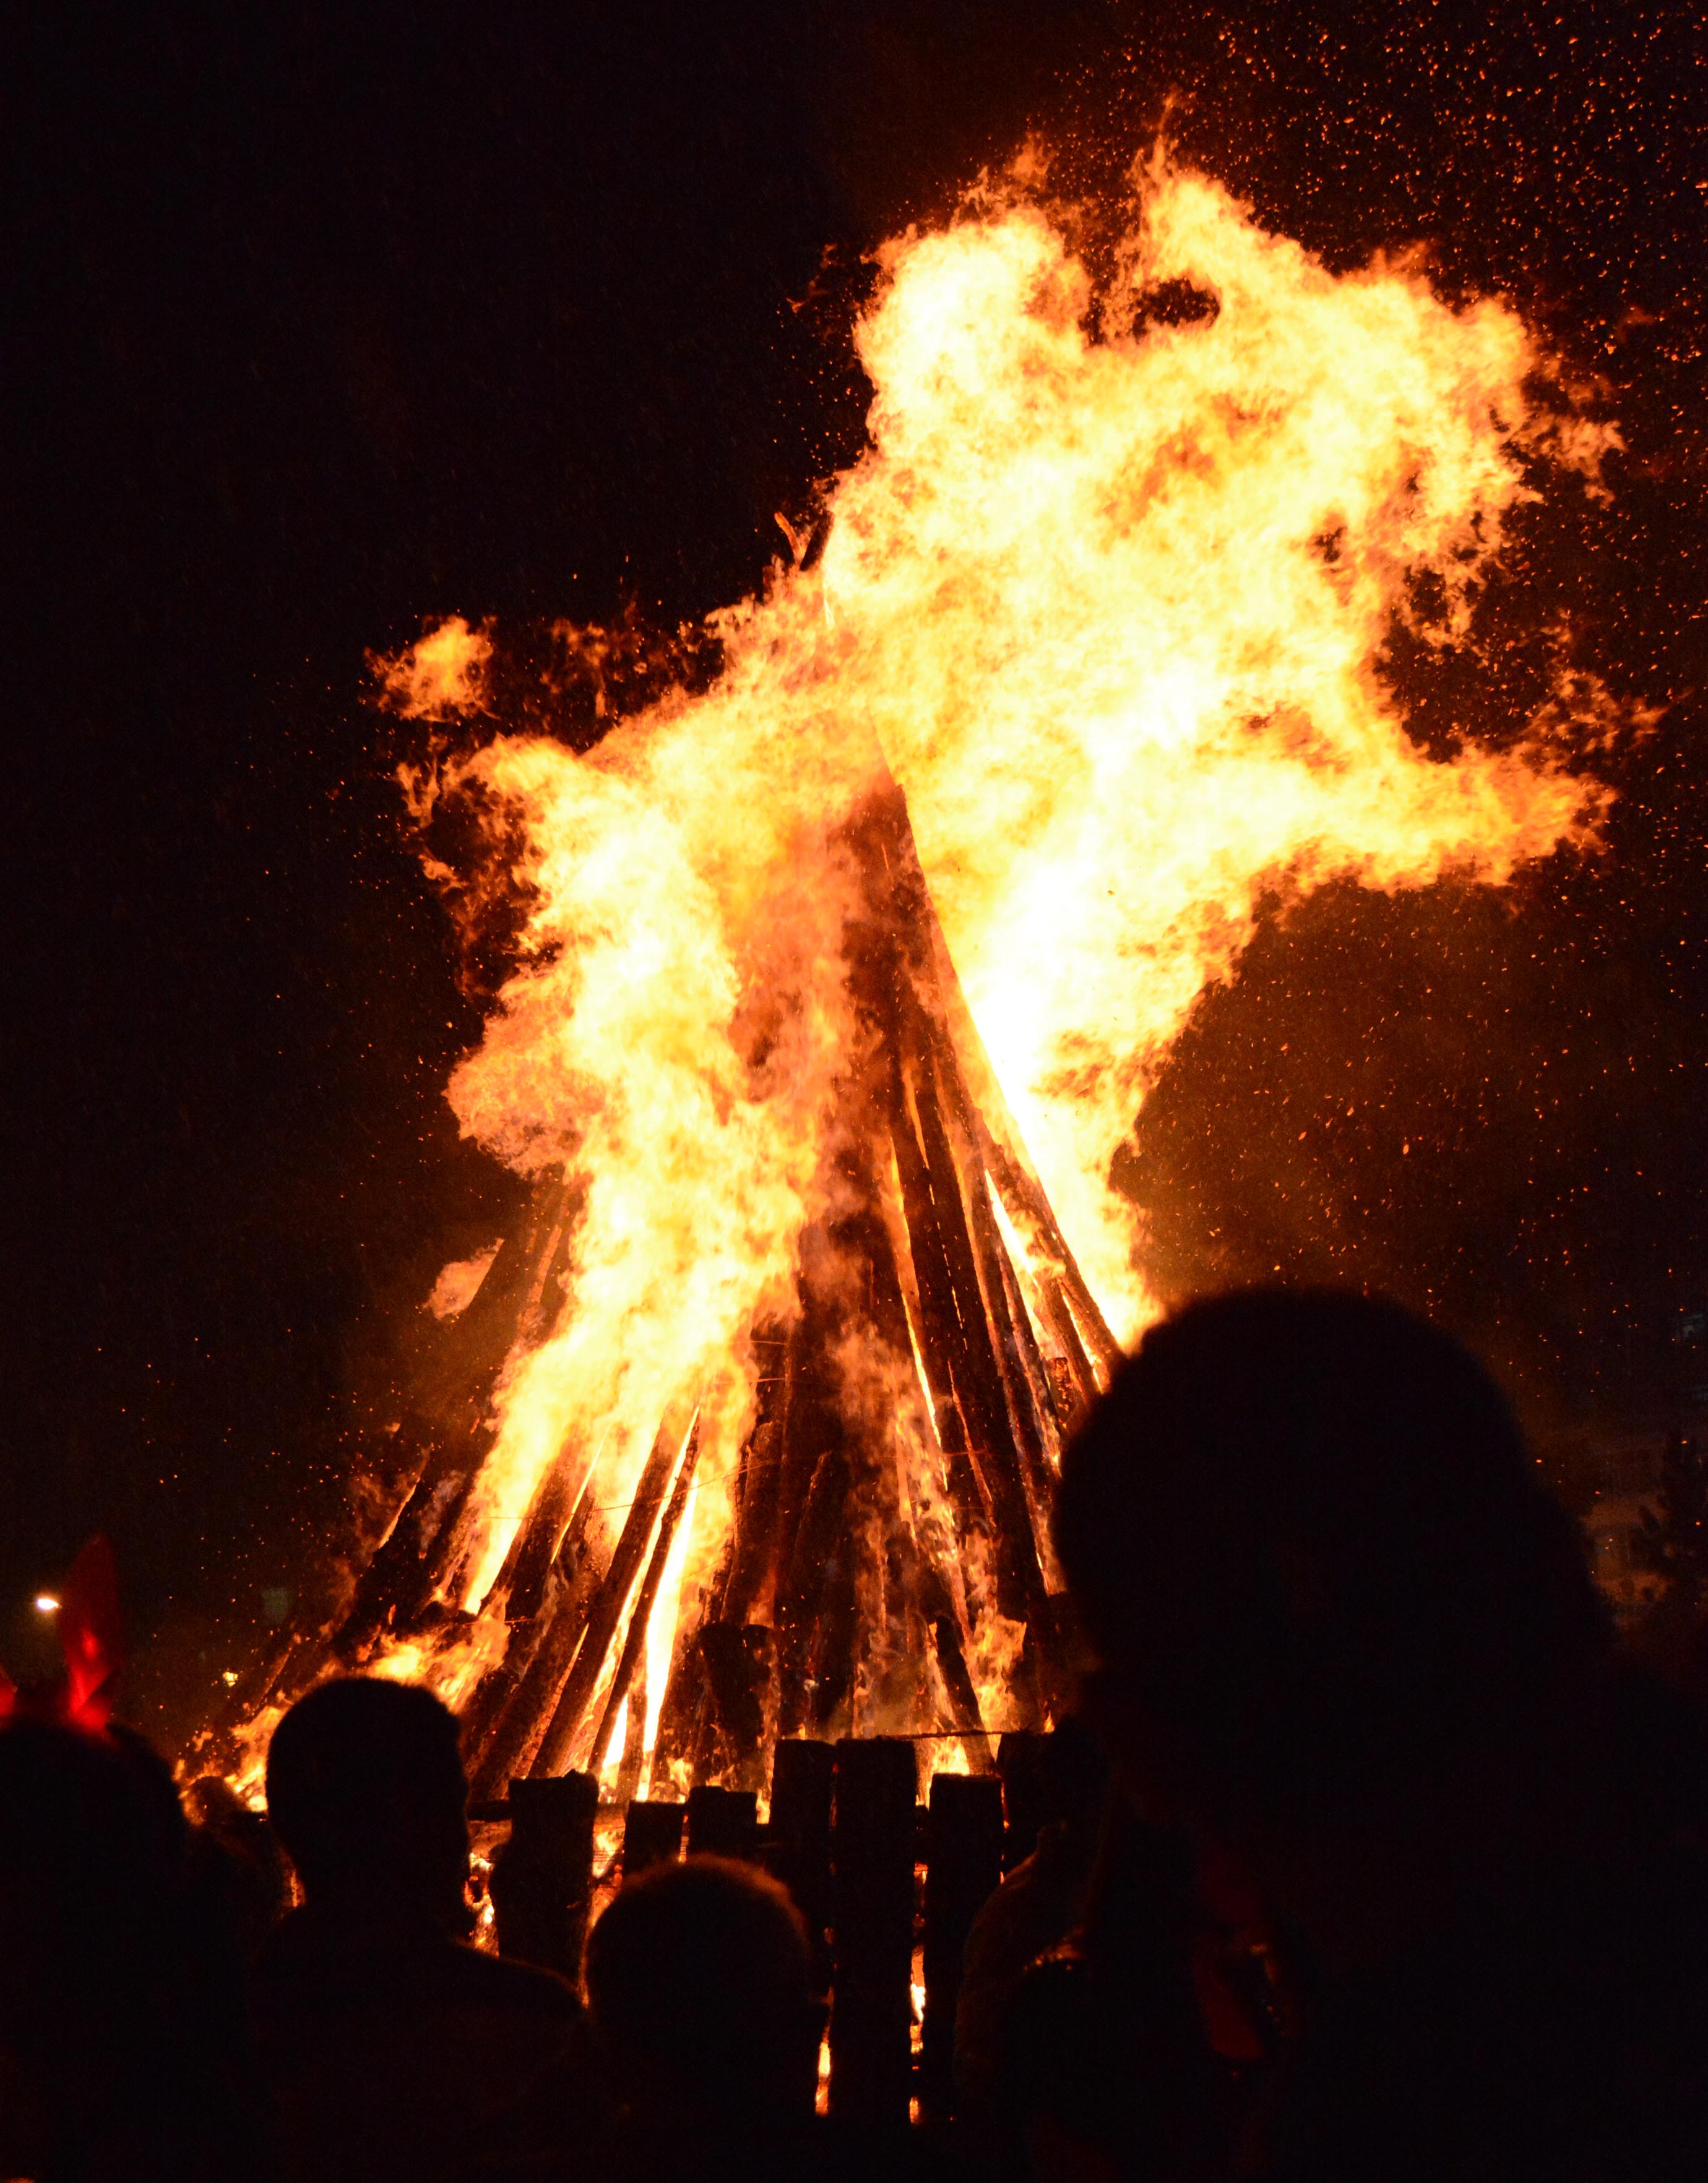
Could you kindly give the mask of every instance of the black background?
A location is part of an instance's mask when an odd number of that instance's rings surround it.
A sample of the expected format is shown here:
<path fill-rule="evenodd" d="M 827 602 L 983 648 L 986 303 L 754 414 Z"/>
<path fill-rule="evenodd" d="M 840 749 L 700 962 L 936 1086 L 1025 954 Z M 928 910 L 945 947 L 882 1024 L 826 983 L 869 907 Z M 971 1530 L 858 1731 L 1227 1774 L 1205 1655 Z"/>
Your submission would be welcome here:
<path fill-rule="evenodd" d="M 1505 897 L 1326 897 L 1266 926 L 1238 981 L 1203 1004 L 1118 1170 L 1149 1212 L 1151 1268 L 1167 1291 L 1278 1268 L 1384 1283 L 1484 1342 L 1579 1493 L 1601 1448 L 1661 1416 L 1678 1395 L 1675 1314 L 1708 1287 L 1702 1176 L 1704 948 L 1702 273 L 1708 265 L 1703 42 L 1689 6 L 1221 8 L 1189 18 L 1126 4 L 459 6 L 442 1 L 241 8 L 210 5 L 29 11 L 8 48 L 7 898 L 0 1657 L 27 1669 L 42 1645 L 25 1603 L 98 1525 L 114 1536 L 144 1655 L 136 1703 L 167 1734 L 193 1720 L 215 1675 L 315 1583 L 345 1525 L 352 1451 L 384 1410 L 402 1330 L 441 1260 L 493 1235 L 510 1186 L 456 1144 L 441 1086 L 479 1027 L 399 819 L 387 725 L 364 705 L 364 650 L 403 643 L 438 614 L 696 617 L 752 587 L 779 541 L 772 519 L 859 448 L 863 403 L 846 347 L 866 249 L 1041 130 L 1068 185 L 1107 192 L 1158 129 L 1336 265 L 1421 239 L 1449 290 L 1509 292 L 1581 370 L 1598 371 L 1627 440 L 1607 508 L 1571 496 L 1522 534 L 1510 618 L 1570 606 L 1581 659 L 1663 717 L 1604 769 L 1622 792 L 1602 855 L 1552 861 Z M 1523 642 L 1503 694 L 1418 684 L 1419 719 L 1520 703 Z"/>

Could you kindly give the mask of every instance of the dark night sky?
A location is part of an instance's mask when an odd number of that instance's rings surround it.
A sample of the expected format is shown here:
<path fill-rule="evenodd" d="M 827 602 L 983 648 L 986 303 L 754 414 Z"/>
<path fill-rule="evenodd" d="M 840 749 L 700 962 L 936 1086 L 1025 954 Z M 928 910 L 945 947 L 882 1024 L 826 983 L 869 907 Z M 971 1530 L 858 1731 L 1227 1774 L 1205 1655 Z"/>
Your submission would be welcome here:
<path fill-rule="evenodd" d="M 143 1717 L 181 1725 L 209 1686 L 342 1536 L 353 1453 L 395 1377 L 399 1332 L 442 1258 L 487 1239 L 508 1186 L 456 1145 L 439 1089 L 479 1027 L 388 786 L 388 730 L 363 703 L 364 657 L 442 614 L 696 616 L 752 587 L 777 542 L 771 517 L 859 447 L 862 404 L 845 345 L 862 251 L 1041 127 L 1077 185 L 1107 188 L 1157 127 L 1337 265 L 1421 238 L 1450 287 L 1505 289 L 1605 391 L 1628 440 L 1606 508 L 1572 501 L 1525 531 L 1507 613 L 1570 606 L 1583 662 L 1666 715 L 1607 769 L 1622 792 L 1603 855 L 1532 874 L 1510 897 L 1327 898 L 1265 930 L 1238 983 L 1203 1006 L 1121 1169 L 1151 1211 L 1152 1265 L 1166 1286 L 1282 1268 L 1383 1282 L 1483 1340 L 1542 1430 L 1615 1433 L 1666 1407 L 1672 1314 L 1708 1287 L 1702 1161 L 1708 792 L 1696 755 L 1708 662 L 1704 620 L 1705 43 L 1689 5 L 1463 7 L 1223 8 L 1162 27 L 1127 0 L 880 0 L 877 5 L 219 7 L 31 10 L 8 51 L 10 531 L 5 1217 L 0 1658 L 30 1665 L 26 1599 L 98 1525 L 114 1536 L 142 1636 Z M 1419 684 L 1427 708 L 1483 699 Z"/>

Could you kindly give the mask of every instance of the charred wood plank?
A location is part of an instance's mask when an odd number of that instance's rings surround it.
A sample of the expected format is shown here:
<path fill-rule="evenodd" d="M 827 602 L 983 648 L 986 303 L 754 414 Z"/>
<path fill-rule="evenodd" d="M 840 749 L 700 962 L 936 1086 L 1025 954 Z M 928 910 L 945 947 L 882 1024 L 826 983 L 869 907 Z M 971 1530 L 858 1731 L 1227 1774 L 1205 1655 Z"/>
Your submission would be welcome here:
<path fill-rule="evenodd" d="M 946 1610 L 933 1615 L 930 1624 L 935 1658 L 949 1701 L 953 1726 L 969 1736 L 983 1735 L 983 1724 L 979 1700 L 966 1664 L 961 1631 L 953 1613 Z"/>
<path fill-rule="evenodd" d="M 698 1607 L 690 1614 L 686 1605 L 675 1633 L 670 1668 L 658 1723 L 649 1786 L 654 1790 L 677 1783 L 685 1771 L 690 1774 L 700 1737 L 705 1700 L 705 1668 L 698 1641 L 704 1618 Z"/>
<path fill-rule="evenodd" d="M 453 1528 L 492 1436 L 484 1431 L 471 1440 L 434 1437 L 388 1531 L 370 1558 L 343 1616 L 331 1640 L 330 1651 L 345 1666 L 363 1661 L 386 1628 L 404 1629 L 412 1624 L 431 1597 L 435 1549 L 448 1527 Z"/>
<path fill-rule="evenodd" d="M 999 1603 L 1005 1614 L 1027 1623 L 1043 1641 L 1054 1633 L 1040 1558 L 983 1291 L 981 1287 L 954 1151 L 937 1104 L 933 1070 L 926 1060 L 914 1081 L 915 1107 L 932 1179 L 932 1200 L 960 1338 L 953 1351 L 957 1386 L 989 1505 L 999 1557 Z"/>
<path fill-rule="evenodd" d="M 926 1161 L 904 1093 L 899 1064 L 893 1068 L 891 1137 L 921 1315 L 917 1347 L 940 1447 L 944 1454 L 949 1495 L 961 1530 L 988 1530 L 991 1513 L 982 1484 L 968 1455 L 967 1423 L 957 1400 L 954 1370 L 955 1353 L 960 1346 L 952 1280 Z"/>
<path fill-rule="evenodd" d="M 776 1629 L 779 1648 L 779 1732 L 785 1736 L 798 1735 L 826 1717 L 819 1669 L 824 1663 L 821 1627 L 826 1598 L 845 1578 L 851 1603 L 852 1585 L 848 1557 L 837 1552 L 843 1539 L 849 1469 L 837 1421 L 837 1442 L 824 1449 L 818 1460 L 788 1565 L 779 1588 Z"/>
<path fill-rule="evenodd" d="M 1049 1529 L 1054 1483 L 1047 1451 L 1054 1452 L 1058 1438 L 1048 1381 L 1015 1276 L 980 1171 L 969 1197 L 970 1230 L 987 1303 L 996 1359 L 1007 1398 L 1033 1545 L 1046 1581 L 1053 1562 Z"/>
<path fill-rule="evenodd" d="M 623 1746 L 619 1764 L 614 1801 L 625 1808 L 636 1798 L 645 1760 L 645 1732 L 648 1708 L 647 1655 L 643 1647 L 639 1657 L 637 1671 L 633 1674 L 626 1693 L 627 1703 Z M 594 1764 L 598 1766 L 599 1747 L 596 1741 Z"/>

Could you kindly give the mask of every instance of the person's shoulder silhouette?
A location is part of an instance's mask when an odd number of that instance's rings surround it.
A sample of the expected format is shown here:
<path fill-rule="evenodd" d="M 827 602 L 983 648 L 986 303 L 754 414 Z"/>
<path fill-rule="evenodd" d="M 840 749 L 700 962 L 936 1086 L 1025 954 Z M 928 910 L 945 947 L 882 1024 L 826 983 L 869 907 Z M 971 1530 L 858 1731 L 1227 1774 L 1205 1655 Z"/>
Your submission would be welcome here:
<path fill-rule="evenodd" d="M 27 1718 L 0 1726 L 0 2173 L 78 2182 L 123 2176 L 130 2183 L 217 2183 L 251 2168 L 257 2145 L 247 2109 L 251 2094 L 236 1935 L 207 1917 L 192 1881 L 188 1830 L 169 1770 L 140 1738 L 120 1727 L 97 1730 Z"/>
<path fill-rule="evenodd" d="M 1664 2175 L 1708 2173 L 1708 1889 L 1700 1857 L 1631 1753 L 1630 1707 L 1577 1528 L 1544 1490 L 1510 1408 L 1485 1369 L 1452 1337 L 1386 1301 L 1352 1293 L 1266 1289 L 1194 1303 L 1149 1330 L 1065 1457 L 1054 1534 L 1098 1665 L 1089 1689 L 1130 1797 L 1188 1835 L 1201 1861 L 1249 1892 L 1292 1960 L 1296 2019 L 1254 2172 L 1280 2178 Z"/>
<path fill-rule="evenodd" d="M 466 1945 L 467 1796 L 453 1716 L 428 1691 L 383 1680 L 349 1678 L 324 1685 L 290 1710 L 275 1731 L 266 1769 L 269 1811 L 307 1898 L 265 1946 L 257 1975 L 257 2016 L 289 2174 L 317 2182 L 421 2183 L 483 2173 L 511 2160 L 577 2152 L 596 2136 L 604 2108 L 588 2058 L 581 2002 L 552 1973 L 497 1959 Z"/>

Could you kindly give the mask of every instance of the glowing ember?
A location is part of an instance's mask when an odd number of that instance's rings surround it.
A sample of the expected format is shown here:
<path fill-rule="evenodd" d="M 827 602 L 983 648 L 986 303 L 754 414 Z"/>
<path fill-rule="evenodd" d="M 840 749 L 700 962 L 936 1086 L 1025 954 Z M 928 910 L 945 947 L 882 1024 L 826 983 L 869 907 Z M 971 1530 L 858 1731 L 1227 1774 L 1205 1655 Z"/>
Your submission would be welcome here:
<path fill-rule="evenodd" d="M 848 1503 L 879 1567 L 896 1536 L 951 1576 L 944 1603 L 985 1729 L 1035 1716 L 1020 1691 L 1048 1550 L 1029 1606 L 1001 1586 L 952 1486 L 958 1433 L 932 1375 L 902 1215 L 908 1176 L 860 1152 L 880 1034 L 861 968 L 876 872 L 899 869 L 868 819 L 899 786 L 943 940 L 943 1023 L 976 1103 L 1043 1194 L 1001 1183 L 1001 1158 L 949 1128 L 987 1302 L 1005 1283 L 1050 1463 L 1098 1312 L 1066 1297 L 1046 1197 L 1108 1323 L 1125 1338 L 1148 1314 L 1133 1211 L 1107 1180 L 1148 1082 L 1200 991 L 1233 965 L 1261 899 L 1346 876 L 1387 890 L 1454 875 L 1492 884 L 1593 824 L 1600 793 L 1558 763 L 1559 708 L 1526 743 L 1431 758 L 1412 742 L 1377 662 L 1427 579 L 1434 642 L 1460 642 L 1512 510 L 1549 464 L 1589 470 L 1612 436 L 1538 408 L 1533 339 L 1501 301 L 1450 309 L 1409 263 L 1333 276 L 1292 242 L 1266 234 L 1212 181 L 1156 165 L 1143 181 L 1118 289 L 1101 300 L 1051 219 L 1017 200 L 893 243 L 858 347 L 875 389 L 870 451 L 829 492 L 822 558 L 776 569 L 765 593 L 715 619 L 722 671 L 703 695 L 673 691 L 581 755 L 545 736 L 508 735 L 408 775 L 416 816 L 471 795 L 498 825 L 531 906 L 517 966 L 449 1095 L 465 1131 L 523 1175 L 569 1182 L 537 1263 L 560 1269 L 561 1306 L 538 1280 L 496 1387 L 490 1446 L 458 1505 L 439 1630 L 378 1648 L 382 1672 L 427 1675 L 455 1700 L 503 1656 L 523 1527 L 548 1503 L 604 1569 L 637 1503 L 658 1546 L 621 1578 L 604 1665 L 570 1742 L 528 1747 L 644 1793 L 685 1618 L 701 1608 L 729 1541 L 738 1468 L 754 1433 L 765 1346 L 852 1276 L 841 1242 L 858 1202 L 898 1235 L 899 1335 L 879 1343 L 851 1316 L 833 1360 L 848 1431 L 886 1449 L 883 1492 Z M 921 1666 L 904 1696 L 890 1670 L 921 1637 L 878 1576 L 858 1596 L 861 1658 L 843 1726 L 924 1731 L 965 1722 Z M 491 638 L 453 620 L 384 667 L 389 703 L 420 719 L 479 711 L 488 691 Z M 472 1309 L 492 1253 L 446 1268 L 429 1303 L 442 1319 Z M 916 1055 L 891 1126 L 932 1158 Z M 774 1607 L 769 1578 L 742 1611 L 756 1628 Z M 1148 315 L 1163 283 L 1196 314 Z M 954 1086 L 927 1058 L 946 1114 Z"/>

